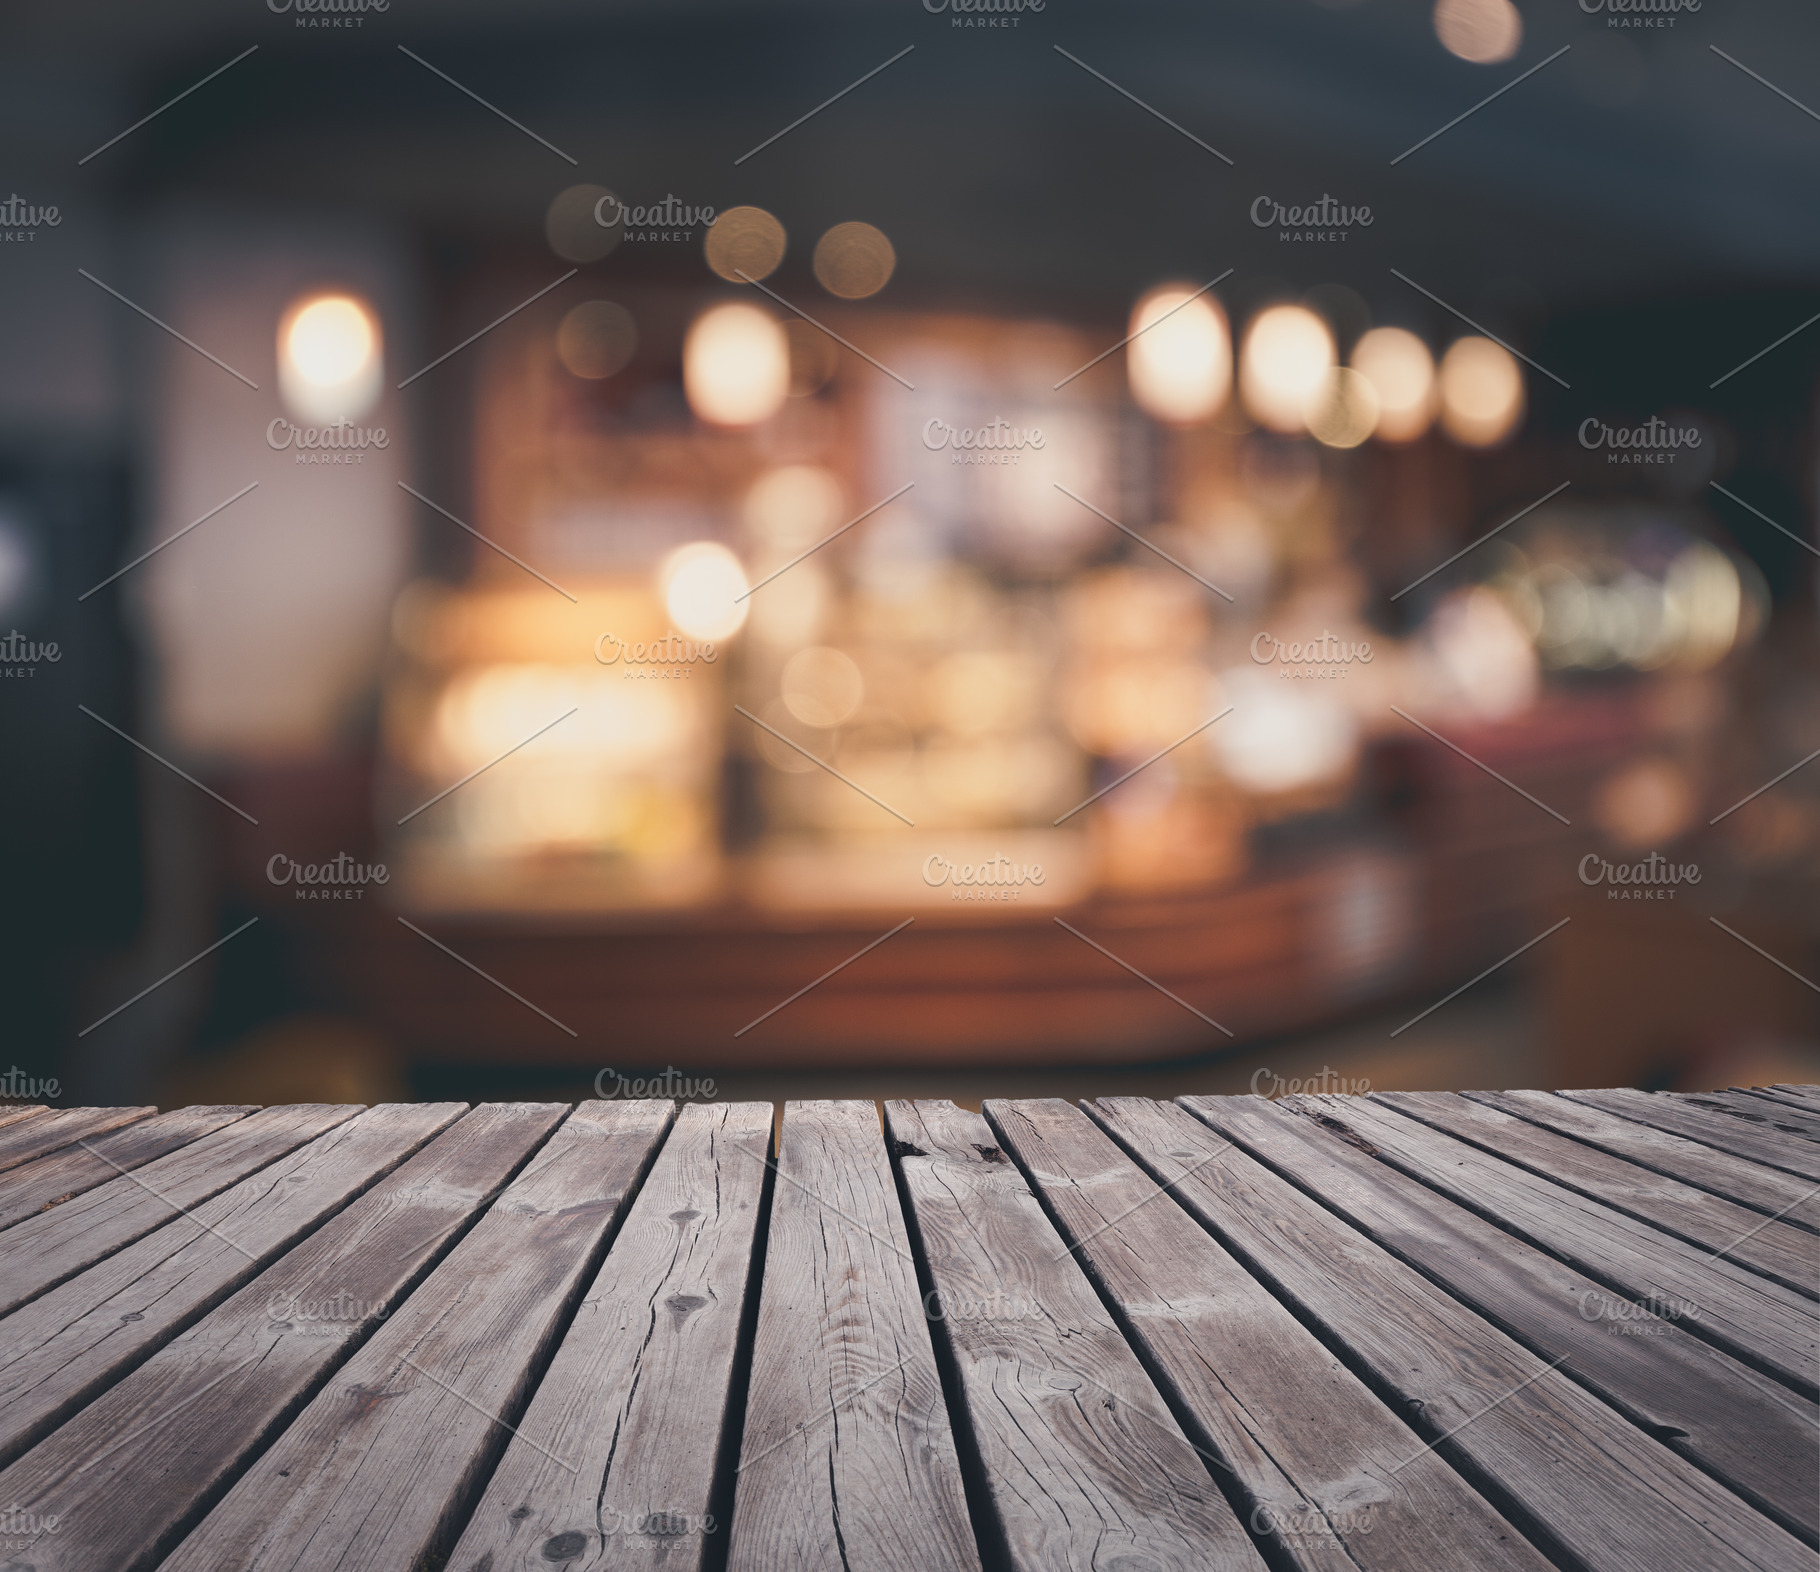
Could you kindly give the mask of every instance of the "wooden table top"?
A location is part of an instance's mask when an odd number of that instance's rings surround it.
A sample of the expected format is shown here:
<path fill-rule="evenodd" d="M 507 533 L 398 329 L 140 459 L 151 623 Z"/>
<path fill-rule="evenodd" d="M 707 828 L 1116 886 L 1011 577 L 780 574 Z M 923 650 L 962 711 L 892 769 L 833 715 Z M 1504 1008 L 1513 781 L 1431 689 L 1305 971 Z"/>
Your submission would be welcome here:
<path fill-rule="evenodd" d="M 0 1110 L 0 1567 L 50 1572 L 625 1568 L 940 1572 L 944 1569 L 1300 1568 L 1384 1572 L 1814 1568 L 1820 1526 L 1820 1087 L 1690 1095 L 1607 1091 L 989 1102 L 979 1115 L 941 1101 L 788 1103 L 775 1150 L 772 1105 L 629 1102 Z"/>

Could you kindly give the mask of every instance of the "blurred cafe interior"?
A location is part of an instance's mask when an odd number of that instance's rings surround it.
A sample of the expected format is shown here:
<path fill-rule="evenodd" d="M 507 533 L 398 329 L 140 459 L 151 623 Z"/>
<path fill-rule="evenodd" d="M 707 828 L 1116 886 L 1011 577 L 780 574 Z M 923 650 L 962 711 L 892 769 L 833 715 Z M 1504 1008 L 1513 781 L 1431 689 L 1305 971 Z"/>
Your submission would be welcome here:
<path fill-rule="evenodd" d="M 6 241 L 0 248 L 0 709 L 6 1061 L 88 1103 L 583 1094 L 662 1074 L 744 1095 L 1023 1095 L 1512 1085 L 1698 1087 L 1820 1077 L 1820 762 L 1815 492 L 1820 475 L 1820 133 L 1713 46 L 1800 94 L 1820 94 L 1820 25 L 1792 2 L 1632 34 L 1587 9 L 1490 0 L 1025 6 L 989 29 L 931 2 L 848 3 L 322 7 L 91 1 L 0 18 Z"/>

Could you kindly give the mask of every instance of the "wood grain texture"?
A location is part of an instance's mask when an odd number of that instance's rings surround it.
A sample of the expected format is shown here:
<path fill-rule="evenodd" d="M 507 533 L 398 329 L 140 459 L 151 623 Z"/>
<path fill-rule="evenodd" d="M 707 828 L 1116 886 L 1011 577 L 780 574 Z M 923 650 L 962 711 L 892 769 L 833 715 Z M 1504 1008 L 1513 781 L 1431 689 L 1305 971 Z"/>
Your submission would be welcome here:
<path fill-rule="evenodd" d="M 1657 1172 L 1733 1200 L 1764 1214 L 1820 1234 L 1820 1189 L 1798 1177 L 1674 1134 L 1550 1093 L 1526 1090 L 1503 1092 L 1466 1092 L 1463 1096 L 1563 1134 Z"/>
<path fill-rule="evenodd" d="M 547 1356 L 672 1119 L 669 1102 L 587 1102 L 568 1118 L 480 1220 L 162 1564 L 163 1572 L 324 1572 L 327 1568 L 392 1572 L 440 1563 L 524 1407 Z"/>
<path fill-rule="evenodd" d="M 548 1572 L 554 1550 L 566 1572 L 632 1572 L 643 1567 L 692 1572 L 726 1532 L 711 1510 L 716 1462 L 733 1394 L 731 1381 L 753 1267 L 773 1118 L 771 1104 L 685 1105 L 454 1551 L 447 1564 L 460 1572 Z"/>
<path fill-rule="evenodd" d="M 0 1315 L 8 1313 L 145 1236 L 356 1115 L 360 1109 L 333 1105 L 297 1105 L 259 1111 L 138 1170 L 123 1174 L 45 1214 L 23 1221 L 0 1236 Z"/>
<path fill-rule="evenodd" d="M 166 1112 L 37 1159 L 0 1176 L 0 1231 L 5 1229 L 156 1160 L 258 1111 L 253 1105 L 211 1107 L 197 1106 Z"/>
<path fill-rule="evenodd" d="M 1820 1295 L 1820 1239 L 1781 1220 L 1770 1220 L 1746 1208 L 1541 1129 L 1498 1110 L 1451 1093 L 1381 1093 L 1374 1100 L 1550 1180 L 1759 1273 L 1812 1299 Z"/>
<path fill-rule="evenodd" d="M 1811 1141 L 1820 1138 L 1820 1110 L 1810 1112 L 1794 1104 L 1772 1097 L 1758 1097 L 1747 1091 L 1732 1089 L 1709 1093 L 1675 1094 L 1678 1101 L 1738 1117 L 1749 1123 L 1764 1125 L 1781 1133 Z"/>
<path fill-rule="evenodd" d="M 155 1115 L 158 1110 L 152 1106 L 131 1107 L 88 1107 L 51 1110 L 30 1118 L 0 1126 L 0 1171 L 10 1170 L 77 1141 L 88 1140 Z"/>
<path fill-rule="evenodd" d="M 1711 1110 L 1682 1104 L 1661 1096 L 1623 1088 L 1560 1091 L 1560 1097 L 1683 1136 L 1706 1145 L 1820 1183 L 1820 1152 L 1806 1143 Z"/>
<path fill-rule="evenodd" d="M 1251 1269 L 1298 1309 L 1372 1386 L 1526 1531 L 1601 1572 L 1656 1572 L 1668 1566 L 1812 1568 L 1808 1548 L 1576 1384 L 1249 1156 L 1234 1153 L 1213 1178 L 1196 1173 L 1177 1181 L 1172 1192 Z M 1184 1110 L 1139 1099 L 1114 1098 L 1093 1105 L 1114 1136 L 1164 1181 L 1213 1152 L 1223 1137 Z M 1256 1099 L 1194 1099 L 1217 1120 L 1221 1104 Z"/>
<path fill-rule="evenodd" d="M 465 1111 L 460 1104 L 414 1105 L 379 1106 L 357 1115 L 0 1320 L 0 1461 L 8 1461 L 180 1333 Z"/>
<path fill-rule="evenodd" d="M 1326 1127 L 1274 1105 L 1227 1098 L 1219 1104 L 1218 1120 L 1249 1152 L 1317 1193 L 1324 1204 L 1546 1360 L 1565 1359 L 1564 1369 L 1635 1422 L 1812 1543 L 1820 1540 L 1820 1407 L 1691 1335 L 1675 1321 L 1639 1314 L 1593 1279 L 1452 1202 Z"/>
<path fill-rule="evenodd" d="M 1257 1550 L 1154 1385 L 985 1119 L 944 1100 L 886 1103 L 886 1123 L 911 1207 L 914 1232 L 938 1300 L 941 1321 L 1010 1566 L 1020 1569 L 1076 1569 L 1124 1565 L 1164 1568 L 1263 1569 Z"/>
<path fill-rule="evenodd" d="M 1001 1142 L 1032 1180 L 1069 1245 L 1118 1313 L 1119 1323 L 1185 1421 L 1189 1438 L 1219 1457 L 1247 1503 L 1245 1520 L 1258 1533 L 1275 1528 L 1280 1555 L 1288 1566 L 1349 1572 L 1429 1572 L 1438 1567 L 1545 1569 L 1551 1564 L 1434 1452 L 1417 1453 L 1422 1441 L 1080 1110 L 1060 1100 L 988 1102 L 984 1109 Z"/>
<path fill-rule="evenodd" d="M 6 1126 L 27 1118 L 35 1118 L 50 1111 L 47 1105 L 35 1104 L 0 1103 L 0 1126 Z"/>
<path fill-rule="evenodd" d="M 385 1316 L 474 1214 L 494 1196 L 569 1110 L 562 1104 L 484 1105 L 463 1117 L 243 1288 L 0 1474 L 0 1497 L 41 1519 L 56 1515 L 62 1527 L 32 1547 L 36 1572 L 145 1572 L 212 1503 L 252 1457 Z"/>
<path fill-rule="evenodd" d="M 858 1101 L 791 1101 L 783 1120 L 736 1488 L 728 1566 L 738 1572 L 979 1572 L 980 1559 L 905 1225 L 875 1105 Z"/>
<path fill-rule="evenodd" d="M 1812 1300 L 1625 1214 L 1514 1166 L 1368 1099 L 1300 1096 L 1284 1100 L 1290 1107 L 1341 1122 L 1398 1167 L 1496 1221 L 1503 1228 L 1556 1255 L 1633 1301 L 1651 1300 L 1692 1307 L 1681 1322 L 1692 1333 L 1765 1370 L 1811 1398 L 1820 1395 L 1820 1317 Z"/>
<path fill-rule="evenodd" d="M 1803 1106 L 1820 1110 L 1820 1085 L 1777 1083 L 1773 1087 L 1756 1089 L 1772 1091 L 1783 1097 L 1794 1100 Z"/>
<path fill-rule="evenodd" d="M 1729 1089 L 1735 1092 L 1742 1092 L 1752 1097 L 1769 1101 L 1785 1108 L 1791 1108 L 1809 1115 L 1820 1116 L 1820 1102 L 1803 1094 L 1800 1089 L 1780 1085 L 1767 1087 L 1735 1088 Z"/>

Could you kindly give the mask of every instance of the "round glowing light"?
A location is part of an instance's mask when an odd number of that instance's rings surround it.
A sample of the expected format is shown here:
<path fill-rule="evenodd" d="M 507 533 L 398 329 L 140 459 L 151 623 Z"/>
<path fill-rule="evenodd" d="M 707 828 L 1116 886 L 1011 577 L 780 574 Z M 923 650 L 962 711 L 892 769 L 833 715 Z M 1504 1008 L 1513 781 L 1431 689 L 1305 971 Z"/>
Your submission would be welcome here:
<path fill-rule="evenodd" d="M 723 545 L 711 542 L 693 542 L 670 553 L 659 566 L 659 587 L 669 617 L 676 630 L 690 638 L 713 640 L 727 639 L 744 625 L 749 607 L 747 577 L 737 557 Z"/>
<path fill-rule="evenodd" d="M 611 377 L 629 363 L 637 347 L 637 327 L 631 313 L 613 301 L 595 300 L 578 305 L 566 314 L 558 330 L 556 343 L 559 357 L 568 372 L 582 379 L 595 380 Z"/>
<path fill-rule="evenodd" d="M 1182 425 L 1202 420 L 1217 412 L 1227 398 L 1231 374 L 1231 345 L 1226 320 L 1217 300 L 1183 286 L 1165 285 L 1147 292 L 1134 307 L 1130 322 L 1131 338 L 1127 347 L 1127 369 L 1132 395 L 1141 408 L 1158 420 Z"/>
<path fill-rule="evenodd" d="M 740 206 L 724 211 L 707 230 L 704 241 L 705 257 L 711 269 L 728 282 L 741 283 L 766 277 L 782 262 L 788 238 L 782 224 L 766 210 L 753 206 Z"/>
<path fill-rule="evenodd" d="M 1637 761 L 1610 774 L 1597 787 L 1594 800 L 1594 816 L 1601 829 L 1618 845 L 1631 850 L 1654 848 L 1681 835 L 1691 826 L 1697 811 L 1697 796 L 1685 772 L 1668 759 L 1652 758 Z"/>
<path fill-rule="evenodd" d="M 1379 416 L 1375 435 L 1394 444 L 1414 440 L 1426 431 L 1434 418 L 1436 395 L 1434 361 L 1425 343 L 1418 336 L 1402 328 L 1382 327 L 1367 332 L 1355 346 L 1351 359 L 1352 368 L 1369 382 L 1378 398 Z"/>
<path fill-rule="evenodd" d="M 813 269 L 818 280 L 831 293 L 845 299 L 866 298 L 879 292 L 892 277 L 897 257 L 888 237 L 876 227 L 865 222 L 853 221 L 836 225 L 823 235 L 814 252 Z"/>
<path fill-rule="evenodd" d="M 796 719 L 818 728 L 830 728 L 841 724 L 856 714 L 864 698 L 864 682 L 859 667 L 847 653 L 831 647 L 821 646 L 800 650 L 786 663 L 781 676 L 781 693 L 785 706 Z"/>
<path fill-rule="evenodd" d="M 365 303 L 352 296 L 338 294 L 313 297 L 293 304 L 280 323 L 278 338 L 280 392 L 291 411 L 306 420 L 328 423 L 351 419 L 367 412 L 379 397 L 382 375 L 381 333 L 375 316 Z"/>
<path fill-rule="evenodd" d="M 1525 409 L 1525 391 L 1519 363 L 1506 349 L 1491 340 L 1470 335 L 1457 340 L 1443 356 L 1439 378 L 1442 425 L 1449 435 L 1462 444 L 1474 447 L 1492 447 L 1504 441 L 1517 429 Z"/>
<path fill-rule="evenodd" d="M 755 306 L 737 303 L 714 307 L 695 320 L 684 343 L 684 383 L 688 401 L 698 417 L 716 424 L 739 426 L 755 424 L 772 416 L 787 397 L 790 386 L 790 365 L 787 338 L 776 320 Z"/>
<path fill-rule="evenodd" d="M 1456 57 L 1478 64 L 1496 63 L 1510 58 L 1520 49 L 1523 33 L 1522 17 L 1510 0 L 1437 0 L 1433 14 L 1434 31 L 1442 45 Z"/>
<path fill-rule="evenodd" d="M 1269 307 L 1252 320 L 1245 336 L 1240 365 L 1240 389 L 1248 410 L 1262 425 L 1289 434 L 1305 429 L 1310 408 L 1326 386 L 1336 355 L 1332 334 L 1320 316 L 1302 306 L 1284 305 Z"/>
<path fill-rule="evenodd" d="M 1311 405 L 1308 416 L 1308 430 L 1325 446 L 1342 449 L 1355 448 L 1372 435 L 1379 421 L 1379 401 L 1374 385 L 1355 370 L 1343 367 L 1330 368 L 1325 385 Z"/>
<path fill-rule="evenodd" d="M 1354 766 L 1359 746 L 1357 722 L 1343 704 L 1329 692 L 1272 681 L 1257 667 L 1222 672 L 1222 681 L 1233 710 L 1227 722 L 1212 731 L 1210 746 L 1230 779 L 1247 792 L 1265 795 L 1314 786 L 1341 778 Z"/>
<path fill-rule="evenodd" d="M 579 184 L 563 190 L 551 202 L 546 212 L 545 231 L 547 241 L 556 255 L 568 261 L 583 263 L 596 261 L 606 256 L 618 245 L 623 233 L 622 228 L 601 222 L 601 215 L 614 212 L 618 199 L 607 188 L 593 184 Z"/>
<path fill-rule="evenodd" d="M 785 551 L 800 549 L 822 538 L 839 524 L 844 505 L 844 492 L 838 477 L 830 470 L 816 465 L 787 465 L 764 472 L 752 485 L 745 498 L 744 519 L 755 537 L 765 545 Z"/>

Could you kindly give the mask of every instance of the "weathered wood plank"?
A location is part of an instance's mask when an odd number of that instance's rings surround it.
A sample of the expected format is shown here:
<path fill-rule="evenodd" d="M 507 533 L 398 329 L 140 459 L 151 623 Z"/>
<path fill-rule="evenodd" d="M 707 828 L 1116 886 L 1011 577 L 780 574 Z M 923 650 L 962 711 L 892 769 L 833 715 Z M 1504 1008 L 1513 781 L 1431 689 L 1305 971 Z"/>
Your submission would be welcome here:
<path fill-rule="evenodd" d="M 39 1116 L 0 1126 L 0 1171 L 11 1169 L 77 1141 L 88 1140 L 155 1115 L 158 1110 L 150 1105 L 131 1107 L 87 1107 L 50 1110 Z"/>
<path fill-rule="evenodd" d="M 1786 1135 L 1810 1141 L 1820 1139 L 1820 1111 L 1810 1112 L 1775 1098 L 1758 1097 L 1749 1092 L 1734 1089 L 1700 1094 L 1674 1094 L 1677 1101 L 1737 1117 L 1751 1124 L 1765 1126 Z"/>
<path fill-rule="evenodd" d="M 884 1116 L 910 1204 L 912 1226 L 942 1311 L 941 1322 L 1010 1567 L 1021 1569 L 1084 1569 L 1110 1565 L 1263 1570 L 1263 1560 L 1194 1448 L 985 1119 L 945 1101 L 887 1102 Z"/>
<path fill-rule="evenodd" d="M 1224 1138 L 1184 1110 L 1134 1098 L 1114 1098 L 1093 1105 L 1107 1128 L 1248 1266 L 1322 1333 L 1379 1394 L 1546 1552 L 1601 1572 L 1659 1572 L 1664 1566 L 1812 1568 L 1809 1548 L 1573 1382 L 1251 1157 L 1235 1151 L 1211 1173 L 1179 1173 L 1219 1151 Z M 1255 1100 L 1194 1099 L 1216 1119 L 1222 1102 Z"/>
<path fill-rule="evenodd" d="M 56 1516 L 61 1528 L 29 1548 L 36 1572 L 146 1572 L 230 1484 L 246 1462 L 369 1333 L 568 1113 L 565 1104 L 485 1105 L 466 1115 L 196 1324 L 0 1474 L 0 1497 L 40 1522 Z"/>
<path fill-rule="evenodd" d="M 272 1572 L 276 1569 L 389 1572 L 440 1564 L 477 1492 L 501 1452 L 561 1329 L 672 1119 L 669 1102 L 587 1102 L 569 1117 L 469 1233 L 325 1387 L 163 1563 L 162 1572 Z"/>
<path fill-rule="evenodd" d="M 871 1103 L 791 1101 L 783 1121 L 737 1480 L 729 1560 L 730 1572 L 978 1572 L 980 1559 L 908 1238 L 876 1110 Z"/>
<path fill-rule="evenodd" d="M 465 1111 L 463 1104 L 396 1105 L 363 1112 L 0 1320 L 0 1461 L 7 1462 L 188 1327 Z"/>
<path fill-rule="evenodd" d="M 1461 1095 L 1555 1131 L 1654 1171 L 1736 1201 L 1764 1215 L 1778 1217 L 1812 1232 L 1820 1232 L 1820 1190 L 1797 1177 L 1678 1135 L 1549 1093 L 1528 1091 L 1468 1092 Z"/>
<path fill-rule="evenodd" d="M 0 1103 L 0 1126 L 5 1126 L 27 1118 L 35 1118 L 50 1112 L 48 1105 L 34 1104 Z"/>
<path fill-rule="evenodd" d="M 1820 1102 L 1803 1095 L 1798 1089 L 1780 1085 L 1767 1087 L 1734 1088 L 1730 1089 L 1753 1097 L 1769 1101 L 1781 1107 L 1794 1109 L 1806 1114 L 1820 1116 Z"/>
<path fill-rule="evenodd" d="M 40 1158 L 0 1176 L 0 1231 L 115 1179 L 121 1173 L 138 1169 L 259 1110 L 253 1105 L 197 1106 L 167 1112 Z"/>
<path fill-rule="evenodd" d="M 1820 1108 L 1820 1086 L 1805 1084 L 1778 1083 L 1767 1089 L 1785 1097 L 1790 1098 L 1809 1108 Z"/>
<path fill-rule="evenodd" d="M 1704 1144 L 1820 1183 L 1820 1154 L 1806 1144 L 1713 1111 L 1677 1103 L 1664 1097 L 1623 1088 L 1605 1089 L 1561 1090 L 1560 1097 L 1686 1137 Z"/>
<path fill-rule="evenodd" d="M 1448 1093 L 1380 1093 L 1375 1099 L 1413 1118 L 1693 1244 L 1702 1246 L 1811 1298 L 1820 1296 L 1820 1238 L 1787 1224 L 1539 1128 L 1492 1107 Z"/>
<path fill-rule="evenodd" d="M 1437 1568 L 1547 1568 L 1551 1564 L 1436 1454 L 1420 1452 L 1421 1440 L 1080 1110 L 1060 1100 L 987 1102 L 985 1110 L 1000 1140 L 1031 1178 L 1075 1256 L 1115 1307 L 1123 1333 L 1138 1348 L 1196 1444 L 1217 1456 L 1247 1502 L 1246 1521 L 1254 1531 L 1273 1535 L 1286 1565 L 1339 1572 L 1431 1572 Z"/>
<path fill-rule="evenodd" d="M 123 1174 L 46 1214 L 25 1220 L 0 1235 L 0 1315 L 8 1313 L 145 1236 L 359 1113 L 359 1108 L 332 1105 L 299 1105 L 261 1110 L 136 1171 Z"/>
<path fill-rule="evenodd" d="M 1531 1174 L 1368 1099 L 1300 1096 L 1285 1101 L 1320 1118 L 1340 1121 L 1387 1160 L 1497 1222 L 1499 1226 L 1556 1255 L 1630 1299 L 1688 1307 L 1681 1322 L 1689 1330 L 1812 1397 L 1820 1396 L 1820 1320 L 1812 1301 L 1697 1246 L 1692 1246 L 1610 1207 Z"/>
<path fill-rule="evenodd" d="M 568 1572 L 695 1571 L 726 1530 L 711 1508 L 716 1464 L 734 1397 L 731 1382 L 754 1263 L 773 1117 L 771 1104 L 685 1105 L 447 1565 L 462 1572 L 547 1572 L 554 1559 Z"/>
<path fill-rule="evenodd" d="M 1688 1333 L 1672 1319 L 1654 1318 L 1587 1276 L 1444 1197 L 1315 1121 L 1272 1105 L 1225 1099 L 1213 1117 L 1252 1154 L 1317 1193 L 1324 1205 L 1452 1293 L 1545 1360 L 1565 1360 L 1564 1369 L 1649 1432 L 1717 1477 L 1811 1543 L 1820 1540 L 1820 1407 Z"/>

